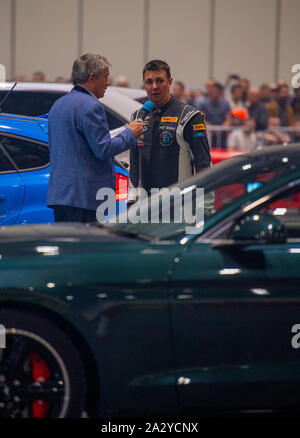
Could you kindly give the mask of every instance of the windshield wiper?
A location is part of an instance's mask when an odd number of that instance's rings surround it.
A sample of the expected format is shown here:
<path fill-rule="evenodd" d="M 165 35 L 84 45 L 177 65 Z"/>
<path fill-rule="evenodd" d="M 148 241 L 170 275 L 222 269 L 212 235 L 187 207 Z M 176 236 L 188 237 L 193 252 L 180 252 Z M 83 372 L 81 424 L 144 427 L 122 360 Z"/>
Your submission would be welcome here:
<path fill-rule="evenodd" d="M 2 112 L 2 108 L 1 107 L 6 100 L 12 92 L 15 87 L 17 84 L 17 82 L 15 82 L 11 89 L 8 92 L 1 101 L 0 104 L 0 113 Z"/>

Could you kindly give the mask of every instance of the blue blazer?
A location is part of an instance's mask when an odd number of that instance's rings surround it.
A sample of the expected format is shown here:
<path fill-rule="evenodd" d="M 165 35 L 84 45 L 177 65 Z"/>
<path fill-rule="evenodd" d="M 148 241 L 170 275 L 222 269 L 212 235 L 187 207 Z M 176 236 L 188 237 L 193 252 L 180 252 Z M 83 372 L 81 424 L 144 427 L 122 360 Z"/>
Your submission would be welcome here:
<path fill-rule="evenodd" d="M 105 187 L 115 189 L 115 174 L 113 160 L 114 156 L 130 148 L 136 148 L 136 140 L 132 131 L 127 128 L 115 138 L 111 139 L 104 109 L 99 100 L 86 89 L 80 86 L 75 86 L 70 92 L 56 101 L 50 111 L 48 120 L 50 160 L 51 167 L 48 188 L 47 205 L 50 207 L 54 205 L 63 205 L 83 208 L 91 210 L 96 210 L 100 202 L 96 200 L 96 194 L 99 189 Z"/>

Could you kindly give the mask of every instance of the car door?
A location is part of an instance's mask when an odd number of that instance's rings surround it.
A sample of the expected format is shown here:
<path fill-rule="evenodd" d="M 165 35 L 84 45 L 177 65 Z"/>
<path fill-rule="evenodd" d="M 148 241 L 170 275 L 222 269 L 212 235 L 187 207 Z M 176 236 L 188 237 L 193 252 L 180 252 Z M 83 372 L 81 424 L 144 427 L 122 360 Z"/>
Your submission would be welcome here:
<path fill-rule="evenodd" d="M 177 388 L 180 402 L 185 409 L 218 410 L 222 411 L 246 409 L 246 410 L 284 408 L 299 406 L 300 376 L 300 353 L 292 344 L 293 337 L 297 336 L 297 324 L 300 320 L 300 187 L 291 185 L 282 196 L 257 209 L 232 221 L 227 241 L 221 240 L 218 232 L 206 239 L 199 238 L 183 255 L 176 260 L 172 285 L 171 301 Z M 266 214 L 272 217 L 276 226 L 278 220 L 287 234 L 286 238 L 262 239 L 239 243 L 232 240 L 241 225 L 251 221 L 259 223 Z M 274 226 L 271 220 L 267 227 Z"/>
<path fill-rule="evenodd" d="M 24 198 L 24 183 L 14 164 L 10 159 L 3 148 L 3 143 L 4 137 L 0 134 L 0 225 L 13 225 L 17 220 L 21 210 Z"/>
<path fill-rule="evenodd" d="M 24 189 L 22 209 L 15 223 L 19 224 L 42 223 L 53 222 L 53 210 L 47 207 L 47 194 L 49 174 L 50 170 L 49 163 L 49 153 L 47 144 L 34 140 L 16 136 L 7 136 L 2 146 L 15 164 L 19 171 L 19 176 L 23 182 Z"/>

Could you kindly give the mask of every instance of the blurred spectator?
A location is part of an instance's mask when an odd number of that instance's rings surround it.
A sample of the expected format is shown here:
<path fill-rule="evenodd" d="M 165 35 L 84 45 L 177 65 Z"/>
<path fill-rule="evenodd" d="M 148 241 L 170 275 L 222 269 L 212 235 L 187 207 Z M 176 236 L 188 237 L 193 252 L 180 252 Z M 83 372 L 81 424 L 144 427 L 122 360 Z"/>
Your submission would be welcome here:
<path fill-rule="evenodd" d="M 114 86 L 128 88 L 130 87 L 130 83 L 128 77 L 124 75 L 119 75 L 115 80 Z"/>
<path fill-rule="evenodd" d="M 242 96 L 241 100 L 243 101 L 244 105 L 245 105 L 248 99 L 248 94 L 250 86 L 250 83 L 248 79 L 246 78 L 241 78 L 239 81 L 239 83 L 242 89 Z"/>
<path fill-rule="evenodd" d="M 233 86 L 235 85 L 239 85 L 239 83 L 240 77 L 236 74 L 229 74 L 226 79 L 225 82 L 225 88 L 224 95 L 225 99 L 229 102 L 231 98 L 231 91 Z"/>
<path fill-rule="evenodd" d="M 292 103 L 292 107 L 294 111 L 295 119 L 295 127 L 298 129 L 293 133 L 293 137 L 292 140 L 295 142 L 299 142 L 300 140 L 300 96 L 296 96 L 295 98 L 294 96 Z"/>
<path fill-rule="evenodd" d="M 287 96 L 288 103 L 290 103 L 291 104 L 293 99 L 292 96 L 289 95 L 289 87 L 288 83 L 284 80 L 280 79 L 282 80 L 278 80 L 277 84 L 278 88 L 279 91 L 282 86 L 284 86 L 285 87 L 287 91 L 287 94 L 288 98 Z"/>
<path fill-rule="evenodd" d="M 287 84 L 282 84 L 278 86 L 278 98 L 274 101 L 268 103 L 267 106 L 269 112 L 269 116 L 275 118 L 279 117 L 281 126 L 293 126 L 295 123 L 295 117 L 294 112 L 292 107 L 289 103 L 289 90 Z"/>
<path fill-rule="evenodd" d="M 34 74 L 33 72 L 32 81 L 35 81 L 40 82 L 45 81 L 45 74 L 41 71 L 36 71 Z"/>
<path fill-rule="evenodd" d="M 194 106 L 194 104 L 197 98 L 199 98 L 202 94 L 201 90 L 200 89 L 192 90 L 187 90 L 186 88 L 185 92 L 187 103 Z"/>
<path fill-rule="evenodd" d="M 300 97 L 297 96 L 293 98 L 292 102 L 292 106 L 294 113 L 295 118 L 295 122 L 300 122 Z"/>
<path fill-rule="evenodd" d="M 260 87 L 260 99 L 261 103 L 266 104 L 271 101 L 271 93 L 270 86 L 267 84 L 262 84 Z"/>
<path fill-rule="evenodd" d="M 268 121 L 268 111 L 266 107 L 263 103 L 260 102 L 260 92 L 258 88 L 254 87 L 252 87 L 249 92 L 248 97 L 248 101 L 247 106 L 250 117 L 255 120 L 256 128 L 257 131 L 266 130 Z"/>
<path fill-rule="evenodd" d="M 192 94 L 194 97 L 194 101 L 199 97 L 203 95 L 202 91 L 200 91 L 202 90 L 198 88 L 193 90 L 192 89 Z"/>
<path fill-rule="evenodd" d="M 239 84 L 240 78 L 241 77 L 237 74 L 229 74 L 226 79 L 225 82 L 225 87 L 229 87 L 229 88 L 233 85 Z"/>
<path fill-rule="evenodd" d="M 283 85 L 287 87 L 288 87 L 288 83 L 284 80 L 280 79 L 279 81 L 278 79 L 277 86 L 279 87 Z"/>
<path fill-rule="evenodd" d="M 296 88 L 294 88 L 294 97 L 300 97 L 300 87 Z"/>
<path fill-rule="evenodd" d="M 25 74 L 23 74 L 15 76 L 14 81 L 17 82 L 24 82 L 29 81 L 29 77 Z"/>
<path fill-rule="evenodd" d="M 176 99 L 184 103 L 187 103 L 187 100 L 185 92 L 185 86 L 183 82 L 179 81 L 175 81 L 172 88 L 172 94 L 174 97 Z"/>
<path fill-rule="evenodd" d="M 210 99 L 212 96 L 212 90 L 213 86 L 216 82 L 216 80 L 215 79 L 210 77 L 205 82 L 205 92 L 197 98 L 196 99 L 194 103 L 194 106 L 198 107 L 197 108 L 202 105 L 205 101 L 205 99 Z"/>
<path fill-rule="evenodd" d="M 270 101 L 276 101 L 278 98 L 279 89 L 277 84 L 273 83 L 271 84 L 270 85 Z"/>
<path fill-rule="evenodd" d="M 197 100 L 195 105 L 199 110 L 204 112 L 206 119 L 207 125 L 226 125 L 226 117 L 230 110 L 230 107 L 228 103 L 223 97 L 223 93 L 224 87 L 219 83 L 214 83 L 211 88 L 210 93 L 210 97 L 205 99 L 204 102 L 199 104 Z M 219 147 L 226 148 L 226 133 L 222 132 L 220 135 L 212 134 L 211 139 L 211 147 Z"/>
<path fill-rule="evenodd" d="M 203 104 L 197 106 L 200 110 L 204 112 L 206 116 L 206 120 L 208 124 L 217 125 L 221 125 L 225 122 L 226 116 L 230 109 L 229 103 L 222 97 L 224 88 L 220 83 L 215 83 L 212 87 L 209 97 L 204 100 Z"/>
<path fill-rule="evenodd" d="M 249 115 L 247 109 L 243 108 L 237 108 L 233 110 L 230 111 L 230 113 L 228 113 L 226 119 L 226 123 L 227 125 L 236 127 L 237 126 L 242 126 L 244 123 L 249 117 Z"/>
<path fill-rule="evenodd" d="M 231 108 L 231 109 L 235 109 L 240 108 L 244 106 L 242 99 L 242 89 L 240 85 L 238 84 L 236 84 L 231 86 L 230 91 L 231 95 L 228 102 Z"/>
<path fill-rule="evenodd" d="M 263 133 L 263 132 L 257 134 L 258 136 L 259 145 L 264 146 L 270 145 L 285 144 L 290 142 L 290 135 L 286 134 L 280 132 L 280 118 L 278 117 L 269 117 L 268 123 L 268 127 L 267 131 Z"/>
<path fill-rule="evenodd" d="M 62 76 L 58 76 L 55 80 L 55 82 L 60 83 L 66 83 L 71 82 L 71 79 L 66 79 L 66 78 Z"/>
<path fill-rule="evenodd" d="M 245 152 L 250 151 L 256 148 L 257 138 L 255 132 L 255 121 L 252 119 L 248 119 L 244 120 L 240 120 L 243 126 L 239 128 L 233 130 L 229 135 L 227 141 L 229 151 L 236 151 Z"/>
<path fill-rule="evenodd" d="M 293 132 L 292 141 L 295 142 L 300 142 L 300 121 L 296 121 L 295 126 L 297 129 L 297 130 Z"/>

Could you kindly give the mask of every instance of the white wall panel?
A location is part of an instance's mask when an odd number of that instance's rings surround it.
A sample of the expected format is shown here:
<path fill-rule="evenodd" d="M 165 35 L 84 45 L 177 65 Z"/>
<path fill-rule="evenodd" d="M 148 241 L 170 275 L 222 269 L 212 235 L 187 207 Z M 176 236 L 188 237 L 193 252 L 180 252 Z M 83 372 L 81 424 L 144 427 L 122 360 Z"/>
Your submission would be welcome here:
<path fill-rule="evenodd" d="M 300 32 L 299 28 L 300 10 L 300 0 L 281 0 L 281 12 L 280 35 L 279 77 L 289 82 L 289 84 L 294 73 L 291 73 L 291 67 L 295 64 L 300 64 Z"/>
<path fill-rule="evenodd" d="M 77 0 L 16 0 L 16 74 L 21 74 L 25 73 L 31 76 L 34 71 L 39 70 L 46 72 L 46 80 L 52 80 L 61 75 L 70 77 L 73 62 L 77 55 L 78 40 L 77 36 L 78 18 L 78 4 Z"/>
<path fill-rule="evenodd" d="M 111 74 L 114 78 L 119 75 L 125 75 L 129 77 L 131 81 L 131 86 L 137 87 L 142 83 L 141 76 L 141 72 L 143 64 L 143 45 L 144 13 L 144 0 L 110 0 L 109 2 L 105 0 L 84 0 L 83 15 L 83 52 L 99 53 L 108 58 L 112 65 Z"/>
<path fill-rule="evenodd" d="M 216 0 L 215 31 L 214 72 L 216 78 L 223 82 L 229 73 L 237 73 L 251 80 L 252 85 L 259 85 L 263 82 L 271 83 L 274 79 L 275 57 L 275 44 L 276 40 L 275 36 L 276 16 L 276 0 Z"/>
<path fill-rule="evenodd" d="M 1 31 L 0 46 L 0 64 L 5 65 L 7 79 L 9 79 L 11 74 L 10 68 L 11 66 L 11 48 L 12 50 L 11 43 L 11 0 L 1 0 L 0 5 L 0 27 Z"/>
<path fill-rule="evenodd" d="M 123 74 L 128 75 L 132 86 L 138 86 L 142 83 L 141 74 L 145 59 L 161 58 L 169 62 L 174 79 L 182 80 L 190 87 L 202 86 L 212 65 L 215 78 L 223 82 L 229 72 L 238 73 L 251 79 L 253 85 L 274 81 L 278 70 L 279 78 L 290 81 L 293 75 L 290 70 L 292 65 L 300 63 L 299 53 L 300 39 L 298 24 L 300 13 L 300 0 L 281 0 L 280 34 L 276 34 L 276 0 L 187 0 L 108 0 L 15 0 L 16 6 L 15 17 L 11 16 L 12 0 L 0 0 L 0 63 L 6 66 L 8 77 L 25 73 L 31 76 L 34 71 L 40 69 L 45 71 L 49 81 L 60 75 L 69 76 L 73 61 L 78 55 L 79 46 L 83 52 L 94 52 L 103 53 L 112 62 L 112 76 Z M 14 21 L 16 26 L 16 45 L 13 45 L 11 25 Z M 149 21 L 145 23 L 144 8 L 148 3 Z M 215 21 L 211 22 L 210 11 L 215 3 Z M 83 12 L 82 18 L 78 16 L 78 6 L 81 1 Z M 9 70 L 15 59 L 15 73 Z M 210 54 L 211 42 L 214 48 Z M 277 39 L 280 45 L 276 49 Z M 82 27 L 78 26 L 81 18 Z"/>
<path fill-rule="evenodd" d="M 150 0 L 150 4 L 149 40 L 148 60 L 153 59 L 163 59 L 169 63 L 174 80 L 182 80 L 188 87 L 202 87 L 205 80 L 208 76 L 209 68 L 209 30 L 210 0 L 187 0 L 183 1 L 165 0 Z"/>

